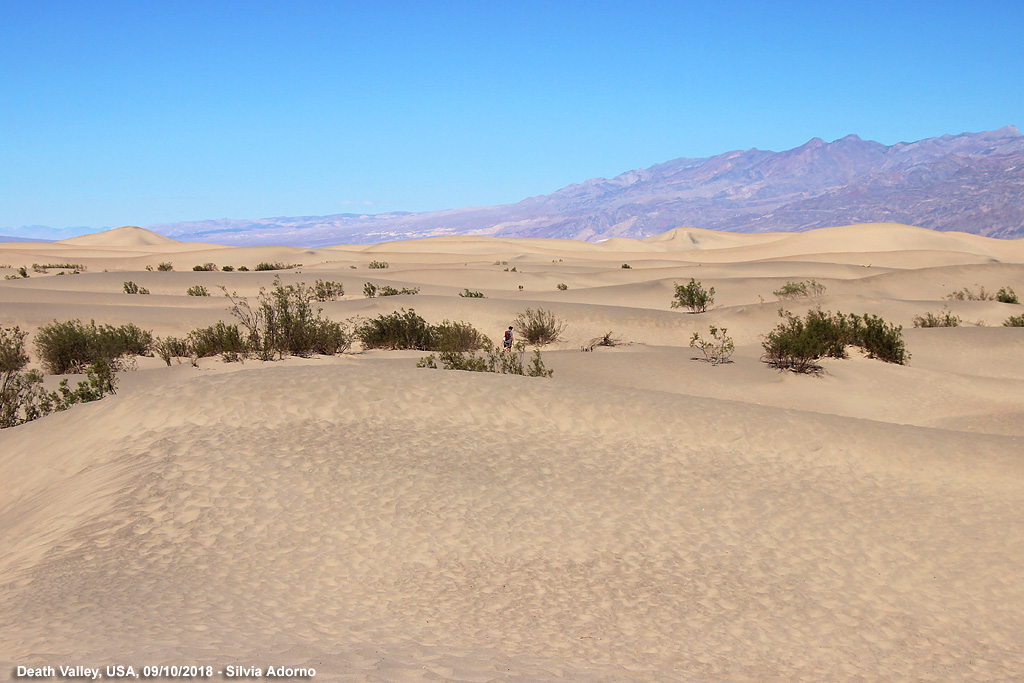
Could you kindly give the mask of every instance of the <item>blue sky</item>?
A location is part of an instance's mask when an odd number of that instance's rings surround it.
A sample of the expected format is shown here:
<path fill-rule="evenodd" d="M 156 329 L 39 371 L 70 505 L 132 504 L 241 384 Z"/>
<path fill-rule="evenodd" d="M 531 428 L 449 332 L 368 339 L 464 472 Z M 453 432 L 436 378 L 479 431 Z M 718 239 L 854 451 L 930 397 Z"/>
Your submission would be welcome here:
<path fill-rule="evenodd" d="M 598 176 L 606 177 L 679 157 L 704 157 L 739 148 L 789 149 L 817 136 L 831 141 L 851 133 L 888 144 L 947 134 L 1024 125 L 1024 2 L 853 2 L 465 2 L 86 2 L 0 0 L 0 234 L 28 225 L 109 227 L 204 219 L 418 211 L 512 202 Z"/>

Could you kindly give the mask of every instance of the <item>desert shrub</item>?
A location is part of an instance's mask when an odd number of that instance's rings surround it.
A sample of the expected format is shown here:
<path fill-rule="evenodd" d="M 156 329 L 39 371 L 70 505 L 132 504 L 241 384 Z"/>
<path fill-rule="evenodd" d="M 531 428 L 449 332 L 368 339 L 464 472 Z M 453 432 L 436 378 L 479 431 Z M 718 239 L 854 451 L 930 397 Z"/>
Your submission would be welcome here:
<path fill-rule="evenodd" d="M 923 315 L 914 316 L 912 323 L 915 328 L 957 327 L 961 325 L 961 318 L 957 316 L 945 308 L 943 311 L 938 313 L 928 312 Z"/>
<path fill-rule="evenodd" d="M 249 268 L 248 267 L 243 265 L 244 266 L 239 266 L 237 270 L 241 272 L 248 272 L 249 270 Z"/>
<path fill-rule="evenodd" d="M 784 284 L 779 290 L 775 290 L 772 294 L 780 300 L 802 298 L 811 298 L 820 296 L 825 293 L 826 287 L 812 279 L 799 282 L 790 281 Z"/>
<path fill-rule="evenodd" d="M 459 293 L 459 297 L 472 298 L 484 298 L 484 294 L 480 291 L 476 291 L 465 288 L 463 292 Z"/>
<path fill-rule="evenodd" d="M 382 296 L 411 295 L 415 295 L 420 291 L 418 287 L 414 288 L 404 288 L 398 289 L 388 285 L 383 285 L 378 288 L 375 288 L 377 295 Z"/>
<path fill-rule="evenodd" d="M 1004 287 L 997 292 L 995 297 L 997 302 L 1012 304 L 1018 304 L 1019 300 L 1016 294 L 1012 288 Z"/>
<path fill-rule="evenodd" d="M 674 299 L 671 304 L 671 308 L 688 308 L 693 313 L 702 313 L 706 311 L 708 306 L 714 303 L 715 288 L 704 289 L 701 283 L 692 278 L 686 285 L 675 284 L 675 292 Z"/>
<path fill-rule="evenodd" d="M 1024 315 L 1020 315 L 1016 316 L 1010 316 L 1005 322 L 1004 320 L 1003 326 L 1010 327 L 1024 327 Z"/>
<path fill-rule="evenodd" d="M 540 346 L 559 341 L 567 323 L 555 317 L 553 312 L 540 308 L 535 310 L 528 308 L 523 312 L 519 313 L 512 323 L 517 334 L 531 345 Z"/>
<path fill-rule="evenodd" d="M 540 350 L 535 349 L 529 365 L 524 365 L 525 347 L 522 343 L 518 343 L 513 351 L 509 352 L 500 351 L 491 344 L 484 349 L 483 355 L 479 355 L 475 352 L 466 353 L 454 351 L 441 351 L 436 357 L 433 353 L 417 361 L 417 367 L 437 368 L 438 359 L 443 369 L 518 375 L 536 377 L 552 377 L 553 371 L 545 367 Z"/>
<path fill-rule="evenodd" d="M 344 288 L 342 283 L 333 281 L 325 281 L 317 278 L 313 286 L 313 296 L 318 302 L 332 301 L 344 296 Z"/>
<path fill-rule="evenodd" d="M 557 289 L 561 291 L 565 291 L 568 289 L 568 285 L 564 283 L 559 283 L 556 287 Z"/>
<path fill-rule="evenodd" d="M 271 271 L 291 269 L 302 265 L 297 263 L 293 264 L 286 264 L 282 262 L 276 262 L 272 263 L 262 262 L 255 266 L 254 271 Z M 242 271 L 242 268 L 238 269 Z"/>
<path fill-rule="evenodd" d="M 233 266 L 229 265 L 225 265 L 221 267 L 222 272 L 232 272 L 235 270 Z"/>
<path fill-rule="evenodd" d="M 431 350 L 433 346 L 433 338 L 434 328 L 412 309 L 406 311 L 404 308 L 387 315 L 380 315 L 376 318 L 367 320 L 356 327 L 356 334 L 362 342 L 363 347 L 368 349 L 377 348 Z"/>
<path fill-rule="evenodd" d="M 81 372 L 101 359 L 116 370 L 125 367 L 124 358 L 149 354 L 153 341 L 151 332 L 143 330 L 130 323 L 116 328 L 109 325 L 97 326 L 94 320 L 87 326 L 76 319 L 60 323 L 56 321 L 39 329 L 34 341 L 37 352 L 45 369 L 52 374 L 63 374 Z"/>
<path fill-rule="evenodd" d="M 978 292 L 974 292 L 968 288 L 964 288 L 961 290 L 955 291 L 944 297 L 946 300 L 967 301 L 986 301 L 995 299 L 995 295 L 985 290 L 984 286 L 980 286 Z"/>
<path fill-rule="evenodd" d="M 364 284 L 363 293 L 368 298 L 372 298 L 376 296 L 378 291 L 378 287 L 374 284 L 368 282 Z"/>
<path fill-rule="evenodd" d="M 29 359 L 25 349 L 26 333 L 16 328 L 0 328 L 0 428 L 12 427 L 56 411 L 63 410 L 74 404 L 97 400 L 110 393 L 115 393 L 116 378 L 110 365 L 100 358 L 87 368 L 87 379 L 78 383 L 76 389 L 69 389 L 67 379 L 62 380 L 56 392 L 46 392 L 42 387 L 43 375 L 35 370 L 24 371 Z"/>
<path fill-rule="evenodd" d="M 483 348 L 491 344 L 489 339 L 470 324 L 465 322 L 452 322 L 445 319 L 441 324 L 434 326 L 431 332 L 431 349 L 443 352 L 466 352 Z"/>
<path fill-rule="evenodd" d="M 247 353 L 247 344 L 241 330 L 237 324 L 229 324 L 220 321 L 208 327 L 196 329 L 189 333 L 187 340 L 182 340 L 185 346 L 175 349 L 186 353 L 175 353 L 174 356 L 184 356 L 209 357 L 221 355 L 228 359 L 234 359 Z"/>
<path fill-rule="evenodd" d="M 157 266 L 157 270 L 164 272 L 173 270 L 173 265 L 169 262 L 162 262 Z"/>
<path fill-rule="evenodd" d="M 380 261 L 374 260 L 369 263 L 368 268 L 373 269 L 385 269 L 389 267 L 388 262 L 384 261 Z"/>
<path fill-rule="evenodd" d="M 727 335 L 727 329 L 710 325 L 709 330 L 710 339 L 704 339 L 698 332 L 694 332 L 690 341 L 690 347 L 696 348 L 702 352 L 704 359 L 714 365 L 730 362 L 730 358 L 735 349 L 734 340 Z"/>
<path fill-rule="evenodd" d="M 208 291 L 204 286 L 199 285 L 195 285 L 187 289 L 186 293 L 188 296 L 205 297 L 209 297 L 210 295 Z"/>
<path fill-rule="evenodd" d="M 123 289 L 126 294 L 132 294 L 149 295 L 150 293 L 147 288 L 140 287 L 132 281 L 127 281 L 123 283 Z"/>
<path fill-rule="evenodd" d="M 171 364 L 171 359 L 177 357 L 189 357 L 193 356 L 193 347 L 190 339 L 186 338 L 178 338 L 171 336 L 154 339 L 153 348 L 156 355 L 162 359 L 169 367 Z"/>
<path fill-rule="evenodd" d="M 307 356 L 313 353 L 332 355 L 342 352 L 351 345 L 351 337 L 341 324 L 322 317 L 322 309 L 313 309 L 314 292 L 302 283 L 295 285 L 282 285 L 276 277 L 270 291 L 260 288 L 257 306 L 254 310 L 247 301 L 225 292 L 231 302 L 229 312 L 238 319 L 246 334 L 245 345 L 248 353 L 252 353 L 262 360 L 282 358 L 286 355 Z"/>
<path fill-rule="evenodd" d="M 631 269 L 631 268 L 630 264 L 626 263 L 623 263 L 621 266 L 622 269 Z"/>
<path fill-rule="evenodd" d="M 19 277 L 25 279 L 29 277 L 27 270 L 25 266 L 22 266 L 18 268 L 17 272 Z"/>
<path fill-rule="evenodd" d="M 817 361 L 824 357 L 847 358 L 846 346 L 852 345 L 860 348 L 873 358 L 897 364 L 905 364 L 909 359 L 902 336 L 902 328 L 886 322 L 876 315 L 850 315 L 812 310 L 802 319 L 788 312 L 780 310 L 779 315 L 785 320 L 766 336 L 763 345 L 765 352 L 761 360 L 776 367 L 801 372 L 811 372 L 819 369 Z"/>
<path fill-rule="evenodd" d="M 622 338 L 614 336 L 613 331 L 607 331 L 604 335 L 591 339 L 588 344 L 584 345 L 582 348 L 583 351 L 593 351 L 597 346 L 614 347 L 622 344 Z"/>
<path fill-rule="evenodd" d="M 208 262 L 201 265 L 197 265 L 193 267 L 193 271 L 204 272 L 211 272 L 217 270 L 217 266 L 212 262 Z"/>

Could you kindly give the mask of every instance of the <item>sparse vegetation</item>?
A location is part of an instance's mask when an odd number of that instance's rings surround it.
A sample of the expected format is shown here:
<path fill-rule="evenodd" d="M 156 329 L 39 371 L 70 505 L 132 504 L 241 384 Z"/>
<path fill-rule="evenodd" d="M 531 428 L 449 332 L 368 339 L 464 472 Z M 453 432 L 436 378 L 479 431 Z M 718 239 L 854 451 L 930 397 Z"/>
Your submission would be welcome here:
<path fill-rule="evenodd" d="M 399 349 L 432 350 L 434 330 L 427 322 L 412 309 L 407 311 L 403 308 L 400 313 L 396 311 L 387 315 L 380 315 L 376 318 L 367 320 L 356 327 L 355 333 L 366 349 L 380 348 Z"/>
<path fill-rule="evenodd" d="M 1005 322 L 1004 320 L 1003 326 L 1010 327 L 1024 327 L 1024 314 L 1016 316 L 1010 316 Z"/>
<path fill-rule="evenodd" d="M 272 263 L 262 262 L 255 266 L 254 271 L 271 271 L 292 269 L 303 265 L 298 263 L 290 264 L 286 264 L 282 262 L 276 262 Z M 243 270 L 244 267 L 240 267 L 239 270 Z"/>
<path fill-rule="evenodd" d="M 188 288 L 186 292 L 187 296 L 205 297 L 209 297 L 210 295 L 208 290 L 204 286 L 200 285 L 195 285 Z"/>
<path fill-rule="evenodd" d="M 975 292 L 966 287 L 961 290 L 955 291 L 944 297 L 946 300 L 965 301 L 987 301 L 995 299 L 995 295 L 985 290 L 984 286 L 980 286 L 978 292 Z"/>
<path fill-rule="evenodd" d="M 516 333 L 530 345 L 541 346 L 559 341 L 566 325 L 564 321 L 560 320 L 550 311 L 540 308 L 534 310 L 528 307 L 525 312 L 519 313 L 513 322 Z"/>
<path fill-rule="evenodd" d="M 344 288 L 342 283 L 333 281 L 325 281 L 317 278 L 313 286 L 313 295 L 316 300 L 320 302 L 333 301 L 338 299 L 344 295 Z"/>
<path fill-rule="evenodd" d="M 51 269 L 57 269 L 77 271 L 83 271 L 87 270 L 86 265 L 75 263 L 59 263 L 41 264 L 33 263 L 32 268 L 37 272 L 46 272 Z"/>
<path fill-rule="evenodd" d="M 129 357 L 149 355 L 153 343 L 152 332 L 143 330 L 131 323 L 117 327 L 107 325 L 97 326 L 93 320 L 88 326 L 76 319 L 61 323 L 56 321 L 39 329 L 34 340 L 37 353 L 45 369 L 52 374 L 64 374 L 82 372 L 99 361 L 104 361 L 114 370 L 125 369 Z"/>
<path fill-rule="evenodd" d="M 589 343 L 581 348 L 583 351 L 592 352 L 597 346 L 610 347 L 615 347 L 620 345 L 623 343 L 621 338 L 614 335 L 613 331 L 607 331 L 604 335 L 591 339 Z"/>
<path fill-rule="evenodd" d="M 701 313 L 706 312 L 708 306 L 713 304 L 714 300 L 715 288 L 704 289 L 701 283 L 693 278 L 685 285 L 675 284 L 675 292 L 674 299 L 671 304 L 671 308 L 688 308 L 693 313 Z"/>
<path fill-rule="evenodd" d="M 211 272 L 217 270 L 217 266 L 212 262 L 208 262 L 202 265 L 197 265 L 193 267 L 193 271 L 204 272 Z"/>
<path fill-rule="evenodd" d="M 623 263 L 621 266 L 622 269 L 631 269 L 631 268 L 630 264 L 626 263 Z"/>
<path fill-rule="evenodd" d="M 369 263 L 368 266 L 369 269 L 387 269 L 389 266 L 388 262 L 384 261 L 380 261 L 374 260 Z"/>
<path fill-rule="evenodd" d="M 565 291 L 568 289 L 568 285 L 564 283 L 559 283 L 556 287 L 557 289 L 561 291 Z"/>
<path fill-rule="evenodd" d="M 947 309 L 942 309 L 944 310 L 938 313 L 928 312 L 923 315 L 918 315 L 913 318 L 913 327 L 918 328 L 959 327 L 962 321 L 961 318 L 957 316 Z"/>
<path fill-rule="evenodd" d="M 902 328 L 887 323 L 876 315 L 847 315 L 816 310 L 809 311 L 803 319 L 781 309 L 778 314 L 785 320 L 766 336 L 763 345 L 765 352 L 761 360 L 775 367 L 801 373 L 817 371 L 820 367 L 817 362 L 824 357 L 847 358 L 846 346 L 851 345 L 859 347 L 871 357 L 897 364 L 905 364 L 909 359 L 902 336 Z"/>
<path fill-rule="evenodd" d="M 694 331 L 690 341 L 690 347 L 699 349 L 704 356 L 703 360 L 715 365 L 729 362 L 735 348 L 733 339 L 727 335 L 727 329 L 710 325 L 709 330 L 709 339 L 702 338 L 699 332 Z"/>
<path fill-rule="evenodd" d="M 233 266 L 229 265 L 225 265 L 221 267 L 222 272 L 232 272 L 235 270 Z"/>
<path fill-rule="evenodd" d="M 376 285 L 368 282 L 364 284 L 363 292 L 365 297 L 370 298 L 374 298 L 377 294 L 378 289 Z"/>
<path fill-rule="evenodd" d="M 1018 304 L 1019 300 L 1018 297 L 1012 288 L 1004 287 L 996 293 L 996 299 L 998 302 L 1010 304 Z"/>
<path fill-rule="evenodd" d="M 431 354 L 420 359 L 416 367 L 437 369 L 439 360 L 443 369 L 518 375 L 536 377 L 552 377 L 553 371 L 545 367 L 540 350 L 535 349 L 529 365 L 524 365 L 525 345 L 519 342 L 511 352 L 503 352 L 489 344 L 483 351 L 483 355 L 479 355 L 475 352 L 466 353 L 454 351 L 443 351 L 436 355 Z"/>
<path fill-rule="evenodd" d="M 150 295 L 148 288 L 140 287 L 132 281 L 127 281 L 123 283 L 123 289 L 124 293 L 129 294 Z"/>
<path fill-rule="evenodd" d="M 454 322 L 445 319 L 441 324 L 434 326 L 431 332 L 431 349 L 443 352 L 466 352 L 485 348 L 491 345 L 490 339 L 470 324 L 465 322 Z"/>
<path fill-rule="evenodd" d="M 420 291 L 418 287 L 412 288 L 407 288 L 405 287 L 398 289 L 388 285 L 382 285 L 377 290 L 377 296 L 413 295 L 418 294 Z"/>
<path fill-rule="evenodd" d="M 798 298 L 812 298 L 822 296 L 827 288 L 821 284 L 812 279 L 798 282 L 790 281 L 784 284 L 779 290 L 775 290 L 772 294 L 780 300 L 790 300 Z"/>
<path fill-rule="evenodd" d="M 480 291 L 476 291 L 466 288 L 463 292 L 459 293 L 459 297 L 472 298 L 484 298 L 484 294 Z"/>
<path fill-rule="evenodd" d="M 173 270 L 173 265 L 169 262 L 162 262 L 157 265 L 157 270 L 162 272 L 171 271 Z"/>
<path fill-rule="evenodd" d="M 243 265 L 244 266 L 239 266 L 237 270 L 241 272 L 248 272 L 249 270 L 249 268 L 248 267 Z"/>

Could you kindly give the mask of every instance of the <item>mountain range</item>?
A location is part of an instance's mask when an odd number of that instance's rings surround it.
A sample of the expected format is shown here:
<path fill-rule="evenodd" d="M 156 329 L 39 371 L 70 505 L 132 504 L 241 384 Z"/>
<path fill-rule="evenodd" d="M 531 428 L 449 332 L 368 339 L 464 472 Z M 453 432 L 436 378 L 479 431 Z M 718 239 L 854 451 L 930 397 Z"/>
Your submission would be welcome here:
<path fill-rule="evenodd" d="M 241 220 L 228 219 L 154 225 L 148 228 L 179 240 L 212 242 L 230 245 L 282 245 L 316 247 L 347 243 L 366 243 L 454 234 L 472 234 L 515 237 L 554 237 L 598 241 L 614 237 L 647 237 L 681 226 L 740 232 L 785 232 L 869 222 L 903 223 L 943 231 L 959 231 L 1001 238 L 1024 238 L 1024 136 L 1012 125 L 994 131 L 943 136 L 889 146 L 850 135 L 829 143 L 817 138 L 783 153 L 760 150 L 733 151 L 708 158 L 680 158 L 606 179 L 597 178 L 512 204 L 421 213 L 350 214 Z"/>

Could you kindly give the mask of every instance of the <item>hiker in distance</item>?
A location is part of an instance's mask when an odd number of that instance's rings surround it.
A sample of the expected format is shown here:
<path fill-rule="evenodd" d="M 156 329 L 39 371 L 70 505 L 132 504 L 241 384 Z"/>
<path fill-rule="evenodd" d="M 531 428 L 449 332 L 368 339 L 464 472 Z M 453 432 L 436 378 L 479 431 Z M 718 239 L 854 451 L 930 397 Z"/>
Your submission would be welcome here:
<path fill-rule="evenodd" d="M 511 352 L 513 348 L 513 327 L 509 325 L 509 327 L 504 333 L 503 350 Z"/>

